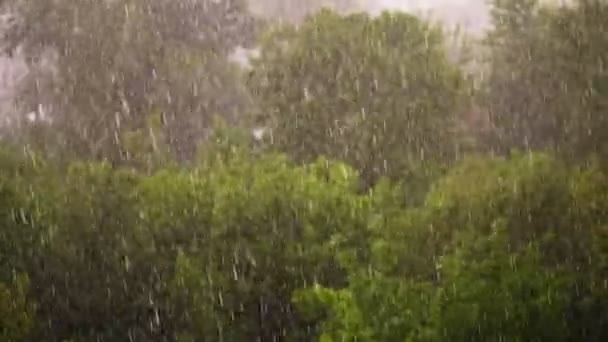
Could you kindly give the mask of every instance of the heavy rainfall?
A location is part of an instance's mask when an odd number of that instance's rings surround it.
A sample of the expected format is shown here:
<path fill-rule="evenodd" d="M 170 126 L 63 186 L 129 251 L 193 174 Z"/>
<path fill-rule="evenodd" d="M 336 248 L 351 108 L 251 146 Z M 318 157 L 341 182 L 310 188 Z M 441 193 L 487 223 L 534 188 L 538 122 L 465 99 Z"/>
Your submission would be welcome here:
<path fill-rule="evenodd" d="M 608 0 L 18 0 L 0 1 L 0 342 L 236 341 L 407 342 L 608 341 Z"/>

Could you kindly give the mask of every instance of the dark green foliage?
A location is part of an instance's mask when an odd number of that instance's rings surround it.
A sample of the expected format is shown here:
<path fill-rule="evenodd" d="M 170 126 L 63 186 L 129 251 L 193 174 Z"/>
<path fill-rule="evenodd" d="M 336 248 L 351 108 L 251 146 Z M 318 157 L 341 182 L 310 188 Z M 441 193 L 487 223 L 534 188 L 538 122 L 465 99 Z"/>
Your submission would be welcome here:
<path fill-rule="evenodd" d="M 605 19 L 608 14 L 608 2 L 601 0 L 576 0 L 567 5 L 541 5 L 535 0 L 495 0 L 493 6 L 495 28 L 488 33 L 486 39 L 488 75 L 482 91 L 485 105 L 490 112 L 494 128 L 490 143 L 504 152 L 514 147 L 529 150 L 550 149 L 571 160 L 584 160 L 591 154 L 596 154 L 605 159 L 608 153 L 606 135 L 608 124 L 606 113 L 608 93 L 608 76 L 606 72 L 608 63 L 608 39 L 605 33 L 608 29 L 608 23 Z"/>
<path fill-rule="evenodd" d="M 29 281 L 27 276 L 15 274 L 15 278 L 8 286 L 4 283 L 0 282 L 0 338 L 4 341 L 20 341 L 24 339 L 30 334 L 33 321 L 33 306 L 28 300 Z"/>
<path fill-rule="evenodd" d="M 480 158 L 467 159 L 436 183 L 423 206 L 405 212 L 392 209 L 382 197 L 394 198 L 391 193 L 381 189 L 375 195 L 383 206 L 371 226 L 369 263 L 343 263 L 349 271 L 349 287 L 336 290 L 315 287 L 297 292 L 294 298 L 303 312 L 317 312 L 329 317 L 322 326 L 322 334 L 327 341 L 357 340 L 446 341 L 572 341 L 583 337 L 600 342 L 607 331 L 599 326 L 605 322 L 605 312 L 600 303 L 605 303 L 606 288 L 596 283 L 604 279 L 601 263 L 594 260 L 606 254 L 598 232 L 604 232 L 606 204 L 598 205 L 597 199 L 606 197 L 606 184 L 598 170 L 573 171 L 544 155 L 520 155 L 507 160 Z M 597 186 L 592 190 L 587 187 L 590 181 Z M 579 196 L 584 196 L 589 200 L 581 201 Z"/>
<path fill-rule="evenodd" d="M 143 133 L 145 137 L 157 133 L 155 139 L 169 146 L 173 156 L 180 160 L 192 160 L 199 142 L 205 139 L 215 115 L 220 115 L 233 123 L 248 104 L 248 98 L 238 80 L 238 68 L 226 58 L 236 46 L 249 45 L 254 39 L 258 22 L 246 14 L 246 3 L 242 0 L 207 0 L 185 1 L 162 0 L 94 1 L 58 1 L 12 0 L 0 9 L 0 13 L 15 17 L 3 32 L 0 44 L 10 55 L 20 50 L 29 70 L 17 86 L 15 99 L 20 116 L 13 119 L 14 138 L 61 157 L 109 160 L 115 163 L 129 162 L 132 157 L 122 141 L 133 131 Z M 148 117 L 157 115 L 162 127 L 148 127 Z M 37 115 L 33 123 L 24 116 L 33 110 Z M 156 128 L 159 132 L 147 132 Z"/>
<path fill-rule="evenodd" d="M 44 174 L 28 172 L 25 162 L 7 163 L 6 196 L 13 196 L 0 207 L 7 213 L 1 231 L 6 249 L 2 249 L 3 281 L 10 285 L 13 272 L 26 272 L 33 285 L 28 292 L 36 304 L 32 338 L 59 341 L 70 338 L 114 340 L 157 340 L 192 337 L 196 340 L 242 340 L 254 336 L 267 340 L 275 336 L 312 336 L 315 323 L 302 320 L 291 304 L 291 292 L 316 282 L 330 287 L 343 285 L 346 277 L 336 260 L 336 249 L 353 241 L 337 238 L 363 231 L 370 206 L 367 200 L 356 195 L 356 176 L 347 166 L 324 161 L 302 168 L 293 167 L 282 158 L 230 157 L 189 171 L 168 169 L 146 177 L 124 170 L 116 170 L 105 164 L 74 163 L 62 174 L 46 168 Z M 29 184 L 21 186 L 19 179 L 24 176 L 9 170 L 24 165 L 22 173 L 28 176 Z"/>
<path fill-rule="evenodd" d="M 73 163 L 64 172 L 30 155 L 5 150 L 2 156 L 2 247 L 0 290 L 2 336 L 14 341 L 122 340 L 239 341 L 253 337 L 261 340 L 384 341 L 538 341 L 603 340 L 605 333 L 607 291 L 604 287 L 608 256 L 606 232 L 608 184 L 605 173 L 595 166 L 573 170 L 545 155 L 520 155 L 507 159 L 467 158 L 438 181 L 421 206 L 403 210 L 402 193 L 383 181 L 368 194 L 358 194 L 358 177 L 348 166 L 322 159 L 305 166 L 294 166 L 281 156 L 255 156 L 235 148 L 231 154 L 219 148 L 223 158 L 205 158 L 191 170 L 168 168 L 148 176 L 102 164 Z"/>
<path fill-rule="evenodd" d="M 0 1 L 0 5 L 24 16 L 11 25 L 5 38 L 9 50 L 21 44 L 30 66 L 39 66 L 42 51 L 55 51 L 57 74 L 31 74 L 25 79 L 40 87 L 23 87 L 18 93 L 23 103 L 53 104 L 54 122 L 22 137 L 26 145 L 42 146 L 43 158 L 20 145 L 0 147 L 0 341 L 324 341 L 608 341 L 608 181 L 605 142 L 605 1 L 577 1 L 573 7 L 541 7 L 529 0 L 495 1 L 497 26 L 486 38 L 492 56 L 481 103 L 493 115 L 491 147 L 549 150 L 542 152 L 512 152 L 500 158 L 484 154 L 461 156 L 463 144 L 456 122 L 468 103 L 464 74 L 447 56 L 443 31 L 423 20 L 406 14 L 386 13 L 374 18 L 362 14 L 342 17 L 325 10 L 299 26 L 279 26 L 265 37 L 248 83 L 262 120 L 272 132 L 261 142 L 214 112 L 230 99 L 215 92 L 236 87 L 236 73 L 224 59 L 233 45 L 251 39 L 250 21 L 236 20 L 243 7 L 240 1 Z M 196 27 L 207 33 L 221 22 L 225 30 L 202 37 L 190 29 Z M 198 149 L 194 141 L 203 136 L 209 142 Z M 271 154 L 267 141 L 286 155 Z M 89 162 L 92 157 L 110 162 Z"/>
<path fill-rule="evenodd" d="M 347 162 L 359 170 L 365 185 L 373 185 L 382 176 L 387 175 L 397 179 L 410 176 L 430 162 L 443 163 L 454 159 L 459 147 L 456 131 L 456 118 L 466 102 L 464 78 L 461 71 L 448 60 L 443 32 L 438 28 L 414 16 L 398 13 L 384 13 L 375 19 L 363 13 L 342 17 L 332 12 L 323 11 L 296 27 L 279 27 L 263 38 L 260 57 L 255 60 L 249 84 L 253 94 L 259 101 L 260 119 L 273 130 L 273 145 L 298 161 L 309 161 L 323 155 Z"/>

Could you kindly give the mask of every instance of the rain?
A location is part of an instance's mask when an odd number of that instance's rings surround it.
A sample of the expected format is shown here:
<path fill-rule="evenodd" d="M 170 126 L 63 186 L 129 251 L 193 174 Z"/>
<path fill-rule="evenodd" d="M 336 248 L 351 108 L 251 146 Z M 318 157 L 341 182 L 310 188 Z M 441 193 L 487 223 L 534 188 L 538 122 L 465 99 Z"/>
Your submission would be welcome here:
<path fill-rule="evenodd" d="M 0 342 L 148 342 L 408 341 L 412 342 L 467 341 L 608 341 L 608 0 L 0 0 Z"/>

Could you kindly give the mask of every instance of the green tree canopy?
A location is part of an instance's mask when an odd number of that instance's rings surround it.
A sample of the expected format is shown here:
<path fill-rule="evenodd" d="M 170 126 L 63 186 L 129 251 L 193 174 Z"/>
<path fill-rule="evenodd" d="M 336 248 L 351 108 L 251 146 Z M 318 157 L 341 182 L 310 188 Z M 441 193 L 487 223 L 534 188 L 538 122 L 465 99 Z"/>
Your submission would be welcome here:
<path fill-rule="evenodd" d="M 456 66 L 449 63 L 441 30 L 420 19 L 404 13 L 384 13 L 375 19 L 363 14 L 342 17 L 330 11 L 323 11 L 296 28 L 285 26 L 276 29 L 263 40 L 260 57 L 256 59 L 249 84 L 254 98 L 258 100 L 261 120 L 271 127 L 273 144 L 297 160 L 310 160 L 322 155 L 346 161 L 357 169 L 367 183 L 373 183 L 382 175 L 403 175 L 423 161 L 443 161 L 452 159 L 458 149 L 455 137 L 455 118 L 464 102 L 464 79 Z"/>
<path fill-rule="evenodd" d="M 514 1 L 493 1 L 493 12 L 495 27 L 486 38 L 488 72 L 487 81 L 484 88 L 486 105 L 490 112 L 495 127 L 493 141 L 495 146 L 504 150 L 515 148 L 530 150 L 549 149 L 557 151 L 563 156 L 576 160 L 584 159 L 591 154 L 597 154 L 605 158 L 608 152 L 605 132 L 608 128 L 606 116 L 608 93 L 608 77 L 606 73 L 608 42 L 606 37 L 608 5 L 605 1 L 583 0 L 560 6 L 552 5 L 540 5 L 534 0 L 518 0 Z"/>
<path fill-rule="evenodd" d="M 232 121 L 248 102 L 239 84 L 236 66 L 228 63 L 227 56 L 235 46 L 251 44 L 255 35 L 257 24 L 246 11 L 245 3 L 239 0 L 155 1 L 45 1 L 17 0 L 5 4 L 3 11 L 13 18 L 2 43 L 9 53 L 19 50 L 29 66 L 28 76 L 18 87 L 17 99 L 20 111 L 37 113 L 34 124 L 24 117 L 19 118 L 26 127 L 37 126 L 39 130 L 26 137 L 42 146 L 85 157 L 118 161 L 125 157 L 121 141 L 124 132 L 145 128 L 150 115 L 162 115 L 165 138 L 175 155 L 182 159 L 192 158 L 197 142 L 204 138 L 214 115 L 221 114 Z M 50 128 L 51 132 L 42 135 L 40 126 Z"/>
<path fill-rule="evenodd" d="M 350 258 L 343 264 L 347 270 L 349 282 L 347 288 L 335 289 L 314 286 L 294 292 L 294 301 L 305 316 L 324 317 L 320 332 L 322 341 L 360 340 L 365 341 L 502 341 L 568 341 L 583 338 L 600 342 L 605 336 L 607 330 L 601 327 L 607 316 L 604 307 L 606 289 L 596 285 L 604 279 L 605 233 L 606 206 L 594 204 L 608 193 L 600 171 L 593 168 L 582 171 L 568 168 L 546 155 L 523 155 L 505 159 L 472 158 L 461 163 L 436 183 L 423 206 L 403 211 L 391 204 L 392 193 L 384 187 L 374 191 L 377 214 L 368 226 L 369 258 L 354 262 Z"/>

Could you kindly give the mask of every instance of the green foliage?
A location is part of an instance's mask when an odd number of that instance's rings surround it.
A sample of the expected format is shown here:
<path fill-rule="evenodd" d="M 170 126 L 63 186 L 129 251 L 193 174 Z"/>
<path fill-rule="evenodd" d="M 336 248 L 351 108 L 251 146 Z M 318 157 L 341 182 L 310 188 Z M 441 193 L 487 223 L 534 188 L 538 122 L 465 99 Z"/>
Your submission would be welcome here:
<path fill-rule="evenodd" d="M 147 206 L 140 209 L 144 224 L 154 236 L 157 253 L 170 253 L 179 257 L 182 275 L 175 279 L 177 295 L 185 303 L 206 301 L 215 308 L 214 317 L 225 317 L 220 326 L 205 318 L 205 311 L 199 312 L 199 318 L 183 318 L 187 327 L 204 329 L 197 322 L 207 321 L 211 329 L 217 329 L 216 335 L 238 339 L 247 336 L 273 336 L 286 321 L 298 320 L 297 316 L 288 313 L 290 294 L 295 289 L 317 281 L 327 285 L 337 285 L 343 281 L 340 270 L 332 256 L 331 237 L 341 232 L 340 227 L 351 230 L 363 229 L 365 204 L 353 193 L 356 189 L 351 182 L 357 180 L 345 166 L 320 163 L 308 169 L 293 168 L 282 158 L 266 158 L 256 162 L 240 159 L 233 159 L 197 170 L 190 175 L 159 174 L 143 182 L 137 195 Z M 201 268 L 210 281 L 199 282 L 187 273 L 198 272 L 195 265 Z M 195 282 L 201 297 L 182 285 L 189 280 Z"/>
<path fill-rule="evenodd" d="M 568 340 L 567 323 L 563 317 L 568 304 L 568 281 L 549 269 L 541 271 L 542 263 L 535 246 L 531 245 L 519 252 L 512 252 L 504 227 L 499 226 L 490 235 L 475 239 L 468 234 L 464 236 L 465 246 L 461 246 L 452 254 L 442 258 L 440 266 L 442 287 L 439 291 L 439 298 L 435 312 L 437 340 L 478 341 L 563 341 Z"/>
<path fill-rule="evenodd" d="M 121 144 L 124 133 L 147 129 L 146 122 L 150 113 L 159 113 L 163 118 L 164 141 L 179 160 L 193 159 L 197 144 L 204 139 L 211 118 L 219 112 L 231 121 L 249 102 L 238 81 L 239 70 L 226 59 L 234 47 L 251 43 L 257 30 L 257 21 L 247 14 L 244 0 L 151 1 L 137 0 L 119 1 L 56 1 L 16 0 L 2 8 L 2 13 L 18 18 L 9 22 L 2 39 L 2 47 L 11 55 L 19 49 L 30 70 L 17 86 L 15 99 L 20 113 L 36 112 L 38 119 L 32 123 L 25 117 L 14 118 L 19 130 L 14 139 L 29 143 L 47 152 L 65 157 L 104 160 L 120 163 L 126 152 Z"/>
<path fill-rule="evenodd" d="M 330 11 L 322 11 L 296 28 L 281 26 L 267 35 L 262 41 L 261 55 L 254 62 L 249 83 L 253 96 L 259 101 L 261 120 L 273 129 L 273 145 L 299 161 L 311 161 L 322 155 L 347 162 L 359 170 L 366 185 L 374 184 L 383 174 L 399 178 L 425 161 L 450 161 L 457 151 L 455 128 L 456 115 L 465 103 L 465 81 L 459 69 L 448 61 L 442 30 L 416 17 L 401 13 L 384 13 L 375 19 L 361 13 L 342 17 Z"/>
<path fill-rule="evenodd" d="M 589 239 L 584 227 L 578 227 L 572 224 L 582 219 L 576 212 L 570 212 L 574 205 L 568 182 L 572 175 L 564 165 L 545 155 L 516 155 L 508 159 L 486 159 L 474 158 L 464 162 L 437 183 L 436 188 L 429 193 L 425 204 L 429 209 L 427 215 L 439 239 L 451 236 L 455 229 L 462 230 L 475 230 L 489 232 L 498 223 L 507 225 L 507 230 L 514 248 L 527 245 L 531 241 L 540 241 L 548 264 L 565 266 L 564 263 L 577 262 L 584 263 L 586 259 L 584 245 Z"/>
<path fill-rule="evenodd" d="M 302 320 L 292 307 L 290 300 L 292 291 L 317 282 L 326 286 L 342 286 L 347 279 L 337 260 L 337 251 L 347 245 L 353 248 L 364 241 L 350 238 L 364 231 L 370 206 L 367 198 L 357 195 L 357 176 L 348 166 L 323 160 L 305 167 L 294 167 L 282 157 L 253 158 L 240 154 L 228 154 L 212 163 L 203 163 L 190 170 L 168 168 L 147 176 L 104 164 L 74 163 L 60 173 L 48 167 L 36 173 L 27 156 L 7 153 L 6 178 L 3 188 L 2 244 L 3 282 L 10 285 L 11 269 L 27 274 L 33 284 L 45 284 L 30 288 L 28 293 L 37 303 L 30 338 L 57 340 L 105 340 L 181 338 L 199 340 L 240 340 L 255 336 L 265 339 L 283 335 L 302 338 L 313 335 L 316 321 Z M 287 332 L 289 324 L 298 328 Z"/>
<path fill-rule="evenodd" d="M 596 154 L 605 159 L 607 142 L 604 133 L 607 128 L 606 114 L 608 93 L 606 71 L 608 42 L 605 33 L 608 28 L 605 18 L 608 13 L 608 2 L 579 0 L 561 6 L 550 4 L 541 6 L 537 0 L 511 0 L 507 1 L 492 1 L 495 27 L 486 38 L 488 75 L 483 89 L 485 106 L 489 109 L 495 127 L 490 141 L 502 151 L 515 147 L 528 150 L 551 149 L 572 160 L 585 160 L 589 155 Z"/>
<path fill-rule="evenodd" d="M 14 340 L 157 340 L 210 341 L 283 338 L 293 340 L 436 341 L 551 340 L 602 339 L 605 335 L 607 293 L 604 285 L 608 247 L 606 235 L 608 184 L 605 173 L 599 166 L 571 169 L 546 155 L 516 155 L 508 159 L 470 158 L 454 167 L 434 185 L 421 205 L 404 209 L 404 193 L 386 179 L 366 194 L 360 194 L 357 173 L 347 165 L 322 159 L 304 166 L 293 166 L 286 157 L 233 152 L 203 160 L 189 169 L 169 167 L 146 175 L 104 164 L 73 163 L 66 169 L 58 169 L 30 155 L 4 150 L 3 155 L 0 212 L 2 241 L 1 268 L 2 333 Z"/>
<path fill-rule="evenodd" d="M 33 324 L 33 311 L 34 307 L 28 302 L 28 295 L 29 281 L 26 275 L 18 275 L 13 283 L 7 286 L 0 281 L 0 337 L 4 341 L 20 341 L 25 339 L 28 335 Z"/>
<path fill-rule="evenodd" d="M 449 51 L 449 39 L 440 28 L 408 14 L 384 13 L 375 18 L 364 14 L 344 16 L 325 10 L 295 26 L 278 24 L 261 39 L 260 55 L 253 62 L 246 95 L 238 81 L 239 71 L 226 61 L 233 46 L 251 41 L 254 23 L 240 1 L 64 1 L 0 0 L 3 9 L 19 15 L 19 20 L 9 20 L 4 43 L 9 52 L 20 48 L 31 71 L 16 93 L 20 110 L 41 103 L 52 120 L 26 124 L 23 142 L 46 149 L 44 159 L 21 146 L 0 147 L 0 339 L 8 341 L 429 341 L 608 341 L 608 175 L 605 162 L 605 0 L 580 0 L 569 6 L 541 6 L 533 0 L 494 1 L 493 16 L 497 24 L 486 36 L 488 74 L 478 104 L 492 114 L 490 147 L 549 150 L 545 153 L 511 152 L 505 157 L 461 154 L 485 143 L 481 138 L 469 146 L 456 126 L 460 112 L 468 109 L 469 82 Z M 233 120 L 252 96 L 259 121 L 270 130 L 266 140 L 257 140 Z"/>
<path fill-rule="evenodd" d="M 605 276 L 600 262 L 589 262 L 606 253 L 592 246 L 605 245 L 599 237 L 604 230 L 606 205 L 597 201 L 605 195 L 605 175 L 597 169 L 581 171 L 569 169 L 546 155 L 518 155 L 508 159 L 472 158 L 462 162 L 436 183 L 422 206 L 404 211 L 395 204 L 395 195 L 385 183 L 375 190 L 373 203 L 380 207 L 371 218 L 368 237 L 369 257 L 365 262 L 348 262 L 344 264 L 349 274 L 348 288 L 336 290 L 314 287 L 296 292 L 294 300 L 302 312 L 326 318 L 319 333 L 328 341 L 354 340 L 449 341 L 488 341 L 575 340 L 581 336 L 600 341 L 606 330 L 599 327 L 606 317 L 601 305 L 605 300 L 605 291 L 597 282 Z"/>

